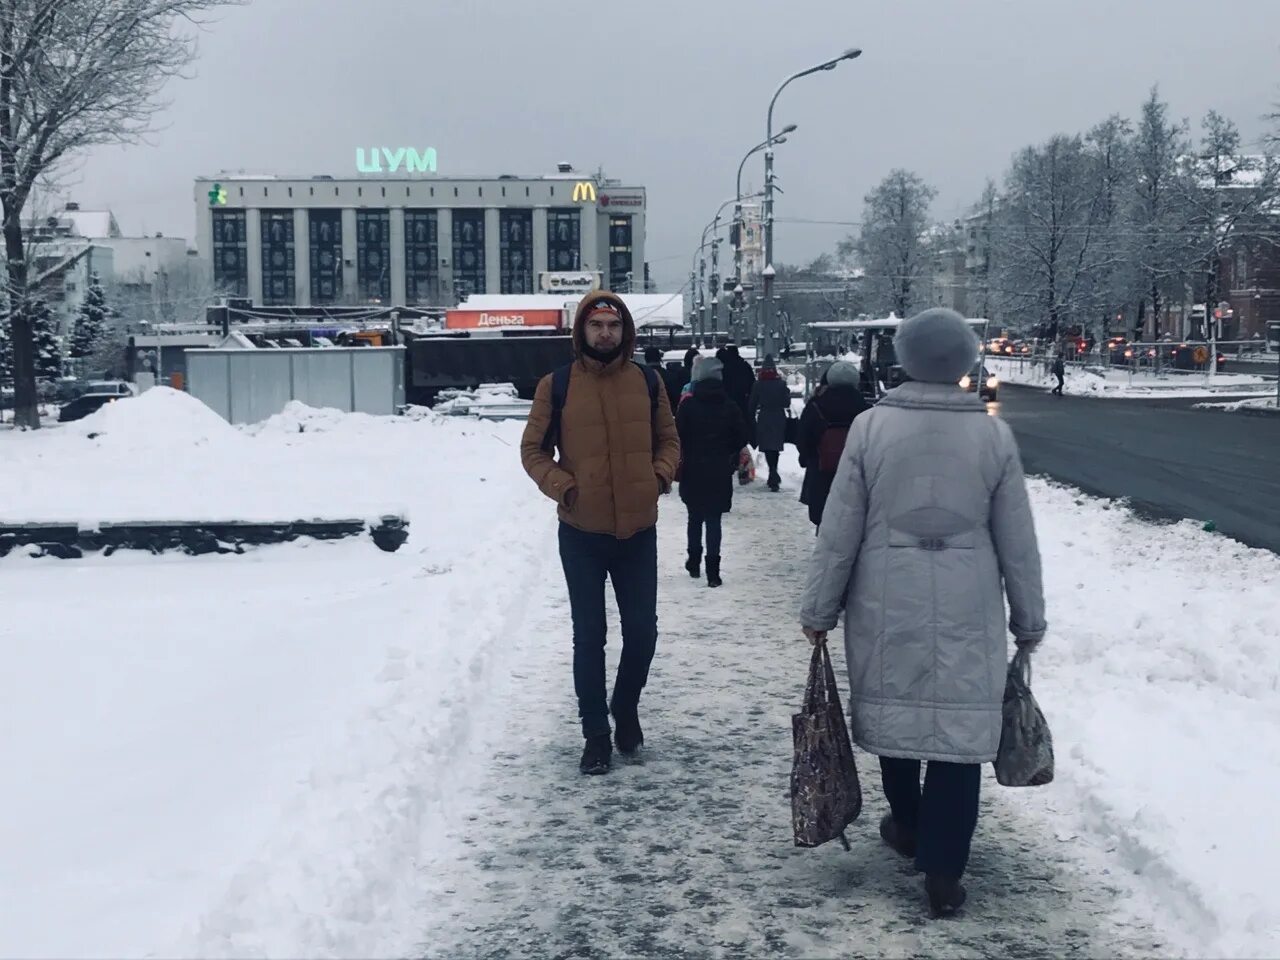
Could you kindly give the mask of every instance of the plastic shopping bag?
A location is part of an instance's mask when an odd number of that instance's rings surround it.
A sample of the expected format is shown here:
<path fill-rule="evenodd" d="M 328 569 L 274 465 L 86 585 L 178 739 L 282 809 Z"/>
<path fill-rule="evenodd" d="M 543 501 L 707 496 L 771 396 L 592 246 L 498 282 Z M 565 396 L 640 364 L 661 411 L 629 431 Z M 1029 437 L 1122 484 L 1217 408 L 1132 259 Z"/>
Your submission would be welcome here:
<path fill-rule="evenodd" d="M 1002 708 L 1002 729 L 995 769 L 998 782 L 1005 786 L 1038 786 L 1050 783 L 1054 777 L 1054 756 L 1052 738 L 1048 724 L 1031 691 L 1031 665 L 1029 652 L 1019 649 L 1009 666 Z"/>
<path fill-rule="evenodd" d="M 815 644 L 801 712 L 792 716 L 794 755 L 791 779 L 792 820 L 795 845 L 802 847 L 815 847 L 838 837 L 846 850 L 850 848 L 844 830 L 861 814 L 862 798 L 855 760 L 826 643 Z"/>

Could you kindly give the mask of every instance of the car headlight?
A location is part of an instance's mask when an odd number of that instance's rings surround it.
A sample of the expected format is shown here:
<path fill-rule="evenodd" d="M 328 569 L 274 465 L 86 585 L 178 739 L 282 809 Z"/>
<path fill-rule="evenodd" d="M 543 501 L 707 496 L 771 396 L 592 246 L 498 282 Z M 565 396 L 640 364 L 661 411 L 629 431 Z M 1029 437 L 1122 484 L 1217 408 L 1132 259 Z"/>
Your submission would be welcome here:
<path fill-rule="evenodd" d="M 972 383 L 970 376 L 966 375 L 959 381 L 959 385 L 962 390 L 968 390 Z"/>
<path fill-rule="evenodd" d="M 992 389 L 996 389 L 998 385 L 998 378 L 995 376 L 989 376 L 986 381 L 987 388 Z"/>

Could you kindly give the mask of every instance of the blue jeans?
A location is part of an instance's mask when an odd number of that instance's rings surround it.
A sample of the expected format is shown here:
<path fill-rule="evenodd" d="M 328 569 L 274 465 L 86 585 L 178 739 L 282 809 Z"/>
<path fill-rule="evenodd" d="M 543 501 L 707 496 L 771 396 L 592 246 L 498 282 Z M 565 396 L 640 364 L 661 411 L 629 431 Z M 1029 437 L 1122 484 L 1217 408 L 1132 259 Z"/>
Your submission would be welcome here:
<path fill-rule="evenodd" d="M 702 532 L 704 524 L 706 529 L 706 556 L 713 559 L 720 557 L 722 538 L 722 513 L 701 513 L 690 508 L 688 512 L 688 551 L 691 556 L 698 557 L 702 556 Z"/>
<path fill-rule="evenodd" d="M 611 580 L 621 619 L 622 649 L 612 700 L 615 709 L 630 711 L 636 707 L 647 680 L 657 641 L 657 549 L 656 526 L 623 541 L 610 535 L 583 532 L 562 522 L 559 531 L 560 553 L 568 589 L 573 625 L 573 672 L 580 719 L 584 738 L 611 733 L 606 688 L 606 643 L 605 580 Z"/>
<path fill-rule="evenodd" d="M 881 757 L 880 762 L 884 791 L 896 823 L 916 838 L 916 868 L 921 872 L 959 879 L 965 870 L 978 817 L 981 765 L 928 761 L 925 773 L 923 792 L 921 788 L 921 760 Z"/>

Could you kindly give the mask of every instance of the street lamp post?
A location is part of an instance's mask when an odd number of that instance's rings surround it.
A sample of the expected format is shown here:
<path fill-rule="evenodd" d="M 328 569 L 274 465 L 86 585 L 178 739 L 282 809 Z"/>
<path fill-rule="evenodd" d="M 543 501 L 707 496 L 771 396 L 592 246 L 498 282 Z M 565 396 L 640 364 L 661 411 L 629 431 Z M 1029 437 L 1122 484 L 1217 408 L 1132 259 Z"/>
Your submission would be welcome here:
<path fill-rule="evenodd" d="M 765 228 L 765 268 L 764 291 L 765 331 L 765 354 L 774 354 L 773 285 L 773 136 L 772 118 L 774 107 L 781 92 L 793 81 L 813 73 L 832 70 L 841 62 L 859 57 L 862 51 L 856 48 L 850 48 L 836 58 L 791 75 L 780 84 L 770 102 L 767 115 L 765 158 L 764 210 Z"/>
<path fill-rule="evenodd" d="M 741 247 L 743 223 L 742 197 L 742 176 L 746 161 L 753 155 L 769 146 L 785 143 L 788 135 L 797 129 L 797 124 L 789 124 L 780 131 L 778 135 L 756 145 L 744 155 L 737 171 L 733 228 L 734 264 L 734 281 L 741 281 Z M 740 295 L 737 299 L 739 310 L 742 306 Z"/>

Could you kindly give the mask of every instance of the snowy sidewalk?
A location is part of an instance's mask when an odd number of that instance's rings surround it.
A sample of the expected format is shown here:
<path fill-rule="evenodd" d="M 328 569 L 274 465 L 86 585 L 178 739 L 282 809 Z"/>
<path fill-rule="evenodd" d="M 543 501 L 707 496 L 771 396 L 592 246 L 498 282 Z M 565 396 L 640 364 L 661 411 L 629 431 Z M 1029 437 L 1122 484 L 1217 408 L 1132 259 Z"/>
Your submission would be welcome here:
<path fill-rule="evenodd" d="M 569 616 L 552 544 L 548 544 L 542 604 L 531 604 L 527 630 L 512 639 L 512 678 L 484 707 L 506 716 L 505 733 L 481 748 L 494 757 L 487 781 L 475 786 L 468 822 L 438 860 L 423 864 L 425 908 L 421 950 L 426 957 L 789 956 L 1081 956 L 1152 955 L 1163 946 L 1152 931 L 1116 912 L 1128 901 L 1103 864 L 1069 834 L 1054 837 L 1048 816 L 1028 817 L 986 773 L 983 806 L 968 882 L 971 900 L 961 919 L 928 922 L 919 875 L 880 844 L 876 825 L 885 808 L 874 758 L 859 754 L 866 808 L 848 833 L 854 849 L 846 854 L 836 842 L 814 851 L 793 847 L 789 817 L 790 717 L 800 703 L 809 647 L 796 639 L 796 598 L 813 537 L 792 476 L 781 495 L 769 495 L 759 483 L 738 492 L 725 528 L 724 589 L 712 591 L 683 573 L 684 511 L 675 496 L 663 500 L 660 530 L 660 643 L 642 713 L 648 743 L 638 764 L 616 759 L 610 776 L 586 779 L 576 772 L 580 743 L 572 697 Z M 613 620 L 609 646 L 611 671 L 621 642 Z M 1035 806 L 1038 797 L 1023 792 L 1020 806 Z"/>

